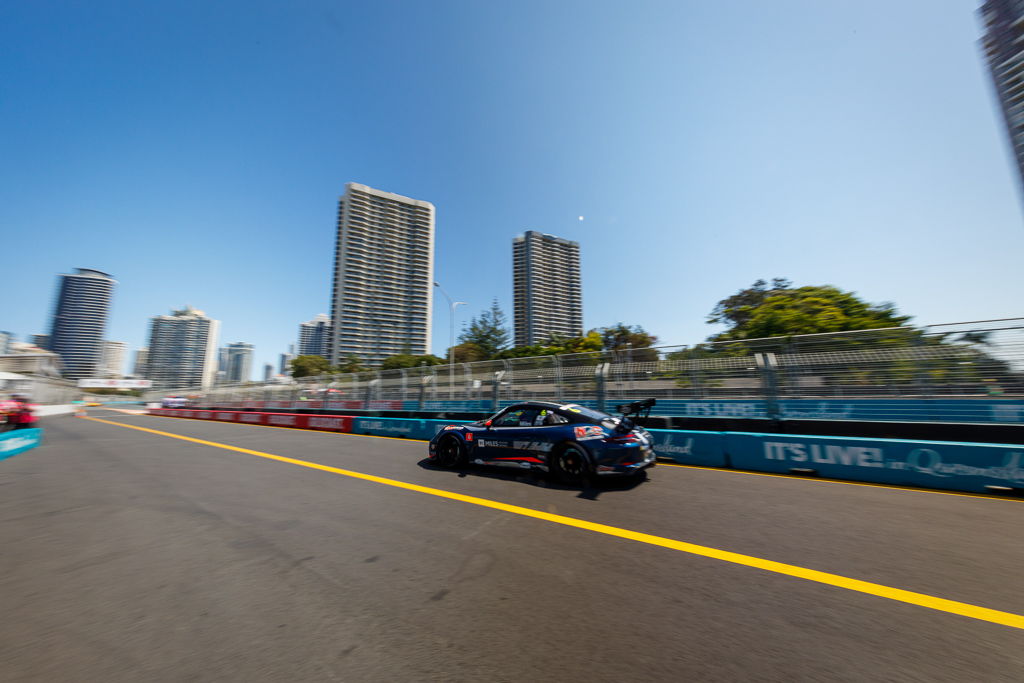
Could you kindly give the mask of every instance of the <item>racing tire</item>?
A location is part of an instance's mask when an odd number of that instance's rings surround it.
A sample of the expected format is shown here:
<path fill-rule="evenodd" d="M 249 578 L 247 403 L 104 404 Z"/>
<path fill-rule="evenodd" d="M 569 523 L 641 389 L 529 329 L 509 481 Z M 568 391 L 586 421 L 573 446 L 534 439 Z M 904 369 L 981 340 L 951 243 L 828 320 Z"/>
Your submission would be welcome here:
<path fill-rule="evenodd" d="M 449 469 L 465 465 L 466 459 L 466 451 L 465 446 L 458 437 L 450 436 L 446 436 L 437 444 L 437 454 L 434 462 L 440 467 Z"/>
<path fill-rule="evenodd" d="M 573 486 L 581 486 L 586 484 L 590 478 L 591 470 L 589 456 L 582 448 L 574 444 L 567 444 L 554 453 L 551 461 L 550 470 L 556 480 L 563 484 Z"/>

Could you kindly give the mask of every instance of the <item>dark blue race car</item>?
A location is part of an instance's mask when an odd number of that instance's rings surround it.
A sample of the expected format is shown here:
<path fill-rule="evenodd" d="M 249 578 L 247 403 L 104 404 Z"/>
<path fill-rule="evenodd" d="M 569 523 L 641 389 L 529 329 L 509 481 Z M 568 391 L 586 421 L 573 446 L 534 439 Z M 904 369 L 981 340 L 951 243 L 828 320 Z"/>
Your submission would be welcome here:
<path fill-rule="evenodd" d="M 655 464 L 652 436 L 628 416 L 650 410 L 654 398 L 619 407 L 623 414 L 619 417 L 578 405 L 529 401 L 510 405 L 488 419 L 469 424 L 445 426 L 429 443 L 429 459 L 438 466 L 451 468 L 471 463 L 546 470 L 566 484 L 580 484 L 591 475 L 634 475 Z"/>

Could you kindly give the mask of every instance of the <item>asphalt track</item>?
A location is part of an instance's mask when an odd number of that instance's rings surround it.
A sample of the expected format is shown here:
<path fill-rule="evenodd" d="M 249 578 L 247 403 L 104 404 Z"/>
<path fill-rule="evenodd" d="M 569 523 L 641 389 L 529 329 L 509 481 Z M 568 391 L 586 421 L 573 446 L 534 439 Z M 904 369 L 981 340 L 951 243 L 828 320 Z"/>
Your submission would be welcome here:
<path fill-rule="evenodd" d="M 1024 681 L 1024 556 L 1021 501 L 659 465 L 640 485 L 577 490 L 550 485 L 542 475 L 478 468 L 454 472 L 425 467 L 423 442 L 143 416 L 98 409 L 89 414 L 108 422 L 67 417 L 45 419 L 45 445 L 0 464 L 0 681 Z"/>

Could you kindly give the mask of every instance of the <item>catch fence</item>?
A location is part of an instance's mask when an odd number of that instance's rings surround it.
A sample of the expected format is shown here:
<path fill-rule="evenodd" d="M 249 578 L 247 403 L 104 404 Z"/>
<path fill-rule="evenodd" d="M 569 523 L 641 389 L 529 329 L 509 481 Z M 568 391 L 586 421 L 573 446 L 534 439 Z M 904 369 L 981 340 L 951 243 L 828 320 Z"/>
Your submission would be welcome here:
<path fill-rule="evenodd" d="M 186 387 L 149 393 L 148 400 L 170 395 L 190 397 L 192 405 L 241 409 L 459 411 L 490 411 L 523 399 L 573 402 L 611 411 L 616 404 L 654 396 L 658 402 L 652 414 L 663 416 L 1024 423 L 1024 319 L 1016 318 L 909 328 L 893 328 L 534 357 L 300 378 L 295 382 L 222 386 L 207 390 Z"/>

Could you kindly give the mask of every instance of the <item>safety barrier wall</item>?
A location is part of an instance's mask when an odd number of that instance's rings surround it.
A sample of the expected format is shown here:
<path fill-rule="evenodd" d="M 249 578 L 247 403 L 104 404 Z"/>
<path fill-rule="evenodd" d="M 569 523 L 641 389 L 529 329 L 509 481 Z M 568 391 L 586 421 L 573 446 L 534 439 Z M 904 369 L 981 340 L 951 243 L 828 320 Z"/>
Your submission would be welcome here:
<path fill-rule="evenodd" d="M 0 433 L 0 461 L 9 458 L 36 447 L 42 442 L 42 430 L 37 428 L 30 428 L 16 430 Z"/>
<path fill-rule="evenodd" d="M 900 421 L 1018 424 L 1024 423 L 1024 400 L 978 398 L 965 399 L 779 399 L 777 416 L 781 419 L 811 419 L 865 421 Z M 293 401 L 243 401 L 234 406 L 222 406 L 229 409 L 311 410 L 431 411 L 444 412 L 491 412 L 492 404 L 488 401 L 425 401 L 422 405 L 414 401 L 339 401 L 297 400 Z M 668 417 L 766 419 L 771 417 L 763 400 L 746 399 L 724 400 L 658 399 L 656 415 Z M 597 400 L 581 400 L 576 403 L 593 408 L 599 408 Z M 518 401 L 498 401 L 499 409 Z"/>
<path fill-rule="evenodd" d="M 989 486 L 1024 490 L 1024 445 L 810 436 L 780 434 L 670 430 L 651 429 L 655 451 L 659 457 L 683 464 L 776 473 L 807 472 L 828 478 L 975 492 L 990 492 Z M 453 421 L 423 419 L 385 418 L 177 409 L 151 409 L 149 414 L 254 424 L 428 440 Z"/>

